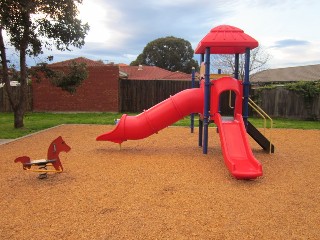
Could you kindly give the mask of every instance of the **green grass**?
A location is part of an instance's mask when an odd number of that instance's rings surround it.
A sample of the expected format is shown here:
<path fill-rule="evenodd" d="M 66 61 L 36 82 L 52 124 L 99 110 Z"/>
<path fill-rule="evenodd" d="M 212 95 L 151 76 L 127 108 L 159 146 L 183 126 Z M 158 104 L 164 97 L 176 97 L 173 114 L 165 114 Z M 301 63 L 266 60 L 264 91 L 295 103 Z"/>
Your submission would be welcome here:
<path fill-rule="evenodd" d="M 22 129 L 15 129 L 13 126 L 14 118 L 12 113 L 0 113 L 0 139 L 11 139 L 23 136 L 45 129 L 62 124 L 114 124 L 114 120 L 121 117 L 122 114 L 116 113 L 28 113 L 25 115 L 24 122 L 25 127 Z"/>
<path fill-rule="evenodd" d="M 313 129 L 320 130 L 320 121 L 312 121 L 296 120 L 280 118 L 276 118 L 274 119 L 273 120 L 273 128 L 277 128 L 296 129 Z M 260 118 L 249 118 L 249 121 L 254 125 L 257 127 L 263 127 L 264 125 L 264 123 L 262 119 Z M 270 122 L 268 119 L 267 123 L 267 127 L 270 127 Z"/>
<path fill-rule="evenodd" d="M 280 118 L 275 118 L 277 119 L 272 119 L 273 121 L 273 128 L 278 128 L 297 129 L 315 129 L 320 130 L 320 121 L 311 121 L 295 120 Z M 264 126 L 264 120 L 261 118 L 255 118 L 249 117 L 249 121 L 255 126 L 259 128 L 265 127 Z M 187 117 L 173 124 L 175 126 L 189 126 L 190 124 L 190 117 Z M 266 127 L 270 129 L 270 120 L 266 119 Z M 198 126 L 198 117 L 195 117 L 195 126 Z"/>
<path fill-rule="evenodd" d="M 25 127 L 22 129 L 14 129 L 13 124 L 13 113 L 0 113 L 0 139 L 12 139 L 20 137 L 45 129 L 62 124 L 109 124 L 113 125 L 115 119 L 119 118 L 123 115 L 120 113 L 26 113 L 24 120 Z M 283 119 L 274 119 L 273 127 L 276 128 L 310 129 L 320 129 L 320 121 L 306 121 Z M 185 117 L 187 118 L 181 120 L 174 124 L 176 126 L 190 126 L 190 117 Z M 263 127 L 263 122 L 261 119 L 253 118 L 249 118 L 250 122 L 251 122 L 257 127 Z M 196 116 L 195 121 L 196 127 L 198 123 L 198 119 Z M 135 113 L 131 113 L 128 115 L 136 115 Z M 268 127 L 270 125 L 268 122 Z"/>

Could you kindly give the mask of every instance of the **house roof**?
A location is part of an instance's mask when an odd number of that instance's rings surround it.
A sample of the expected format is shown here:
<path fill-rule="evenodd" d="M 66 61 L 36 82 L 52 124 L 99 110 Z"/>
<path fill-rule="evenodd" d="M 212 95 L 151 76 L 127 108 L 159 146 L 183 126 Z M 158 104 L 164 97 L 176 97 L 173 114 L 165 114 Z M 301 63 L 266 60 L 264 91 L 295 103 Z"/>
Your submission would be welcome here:
<path fill-rule="evenodd" d="M 129 64 L 121 63 L 116 64 L 120 67 L 125 66 L 130 66 L 128 65 Z"/>
<path fill-rule="evenodd" d="M 101 61 L 96 61 L 83 57 L 80 57 L 76 58 L 64 61 L 53 63 L 49 65 L 52 66 L 57 67 L 66 66 L 74 62 L 79 63 L 84 63 L 88 66 L 104 66 L 105 64 Z"/>
<path fill-rule="evenodd" d="M 119 74 L 120 78 L 124 78 L 132 80 L 191 80 L 191 74 L 187 74 L 182 72 L 173 72 L 154 66 L 131 66 L 122 63 L 118 64 L 105 64 L 101 61 L 96 61 L 92 60 L 82 57 L 72 59 L 68 60 L 50 64 L 50 66 L 59 67 L 68 65 L 73 62 L 82 63 L 86 63 L 87 66 L 119 66 Z"/>
<path fill-rule="evenodd" d="M 207 47 L 210 47 L 210 54 L 234 54 L 238 53 L 240 54 L 245 52 L 246 48 L 254 49 L 259 45 L 257 40 L 246 34 L 245 34 L 243 30 L 229 25 L 221 25 L 211 29 L 209 33 L 200 41 L 195 51 L 196 54 L 204 54 Z"/>
<path fill-rule="evenodd" d="M 254 83 L 259 83 L 259 82 L 263 83 L 274 82 L 284 82 L 307 81 L 313 81 L 320 80 L 320 64 L 316 64 L 318 65 L 311 65 L 294 67 L 282 68 L 274 69 L 270 69 L 259 72 L 252 75 L 250 81 Z"/>
<path fill-rule="evenodd" d="M 154 66 L 143 66 L 139 65 L 141 66 L 119 66 L 120 70 L 120 72 L 127 74 L 127 78 L 131 80 L 191 80 L 191 75 L 189 74 L 184 73 L 180 72 L 173 72 Z"/>

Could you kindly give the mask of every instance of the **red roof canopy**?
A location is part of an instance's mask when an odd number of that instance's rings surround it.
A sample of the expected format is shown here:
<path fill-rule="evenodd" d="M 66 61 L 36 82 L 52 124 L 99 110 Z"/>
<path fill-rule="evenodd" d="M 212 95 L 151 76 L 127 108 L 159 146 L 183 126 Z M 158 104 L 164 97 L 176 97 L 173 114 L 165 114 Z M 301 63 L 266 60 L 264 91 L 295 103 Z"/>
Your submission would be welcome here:
<path fill-rule="evenodd" d="M 246 48 L 254 49 L 259 45 L 257 41 L 249 35 L 245 34 L 243 30 L 232 26 L 226 25 L 221 25 L 211 29 L 209 33 L 200 41 L 195 51 L 196 54 L 204 54 L 207 47 L 210 47 L 210 54 L 233 54 L 240 53 L 238 54 L 244 53 Z"/>

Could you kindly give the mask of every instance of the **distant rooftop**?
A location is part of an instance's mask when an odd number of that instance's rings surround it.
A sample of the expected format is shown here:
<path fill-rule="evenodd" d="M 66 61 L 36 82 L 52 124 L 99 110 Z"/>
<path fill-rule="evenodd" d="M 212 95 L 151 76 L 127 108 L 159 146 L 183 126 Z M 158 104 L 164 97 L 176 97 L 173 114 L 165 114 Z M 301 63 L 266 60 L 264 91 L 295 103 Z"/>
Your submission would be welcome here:
<path fill-rule="evenodd" d="M 52 66 L 66 66 L 74 62 L 79 63 L 84 63 L 88 66 L 104 66 L 105 64 L 101 61 L 96 61 L 83 57 L 80 57 L 76 58 L 64 61 L 53 63 L 49 65 Z"/>
<path fill-rule="evenodd" d="M 84 57 L 80 57 L 68 60 L 54 63 L 50 64 L 50 66 L 58 67 L 70 65 L 73 62 L 84 63 L 88 66 L 119 66 L 119 74 L 120 78 L 124 79 L 135 80 L 191 80 L 191 74 L 187 74 L 182 72 L 173 72 L 154 66 L 130 66 L 126 64 L 122 63 L 116 64 L 112 63 L 106 64 L 101 61 L 96 61 Z"/>
<path fill-rule="evenodd" d="M 318 65 L 313 65 L 301 66 L 284 68 L 272 69 L 265 70 L 252 75 L 250 81 L 253 83 L 259 83 L 259 82 L 263 83 L 274 82 L 285 82 L 308 81 L 315 81 L 320 80 L 320 64 L 316 64 Z"/>
<path fill-rule="evenodd" d="M 191 80 L 191 75 L 189 74 L 184 73 L 180 72 L 173 72 L 154 66 L 143 66 L 139 65 L 141 66 L 119 66 L 121 72 L 125 73 L 127 75 L 126 78 L 132 80 Z"/>

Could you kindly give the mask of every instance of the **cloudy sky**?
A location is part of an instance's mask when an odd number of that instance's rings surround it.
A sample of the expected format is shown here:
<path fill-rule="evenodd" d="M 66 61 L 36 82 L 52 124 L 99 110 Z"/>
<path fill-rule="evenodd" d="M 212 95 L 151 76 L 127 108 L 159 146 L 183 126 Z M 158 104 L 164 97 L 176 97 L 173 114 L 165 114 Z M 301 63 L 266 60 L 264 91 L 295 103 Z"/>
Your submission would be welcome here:
<path fill-rule="evenodd" d="M 268 67 L 272 68 L 316 64 L 320 64 L 320 33 L 318 25 L 320 21 L 320 0 L 314 0 L 191 0 L 84 0 L 80 8 L 80 16 L 83 21 L 89 23 L 91 29 L 87 37 L 85 46 L 80 49 L 75 49 L 71 52 L 54 52 L 54 62 L 81 56 L 96 60 L 102 60 L 106 62 L 125 63 L 129 64 L 142 52 L 147 43 L 160 37 L 173 36 L 188 40 L 192 45 L 194 49 L 202 38 L 214 27 L 224 24 L 230 25 L 240 28 L 257 40 L 262 47 L 271 55 Z M 200 57 L 195 55 L 196 60 Z"/>

